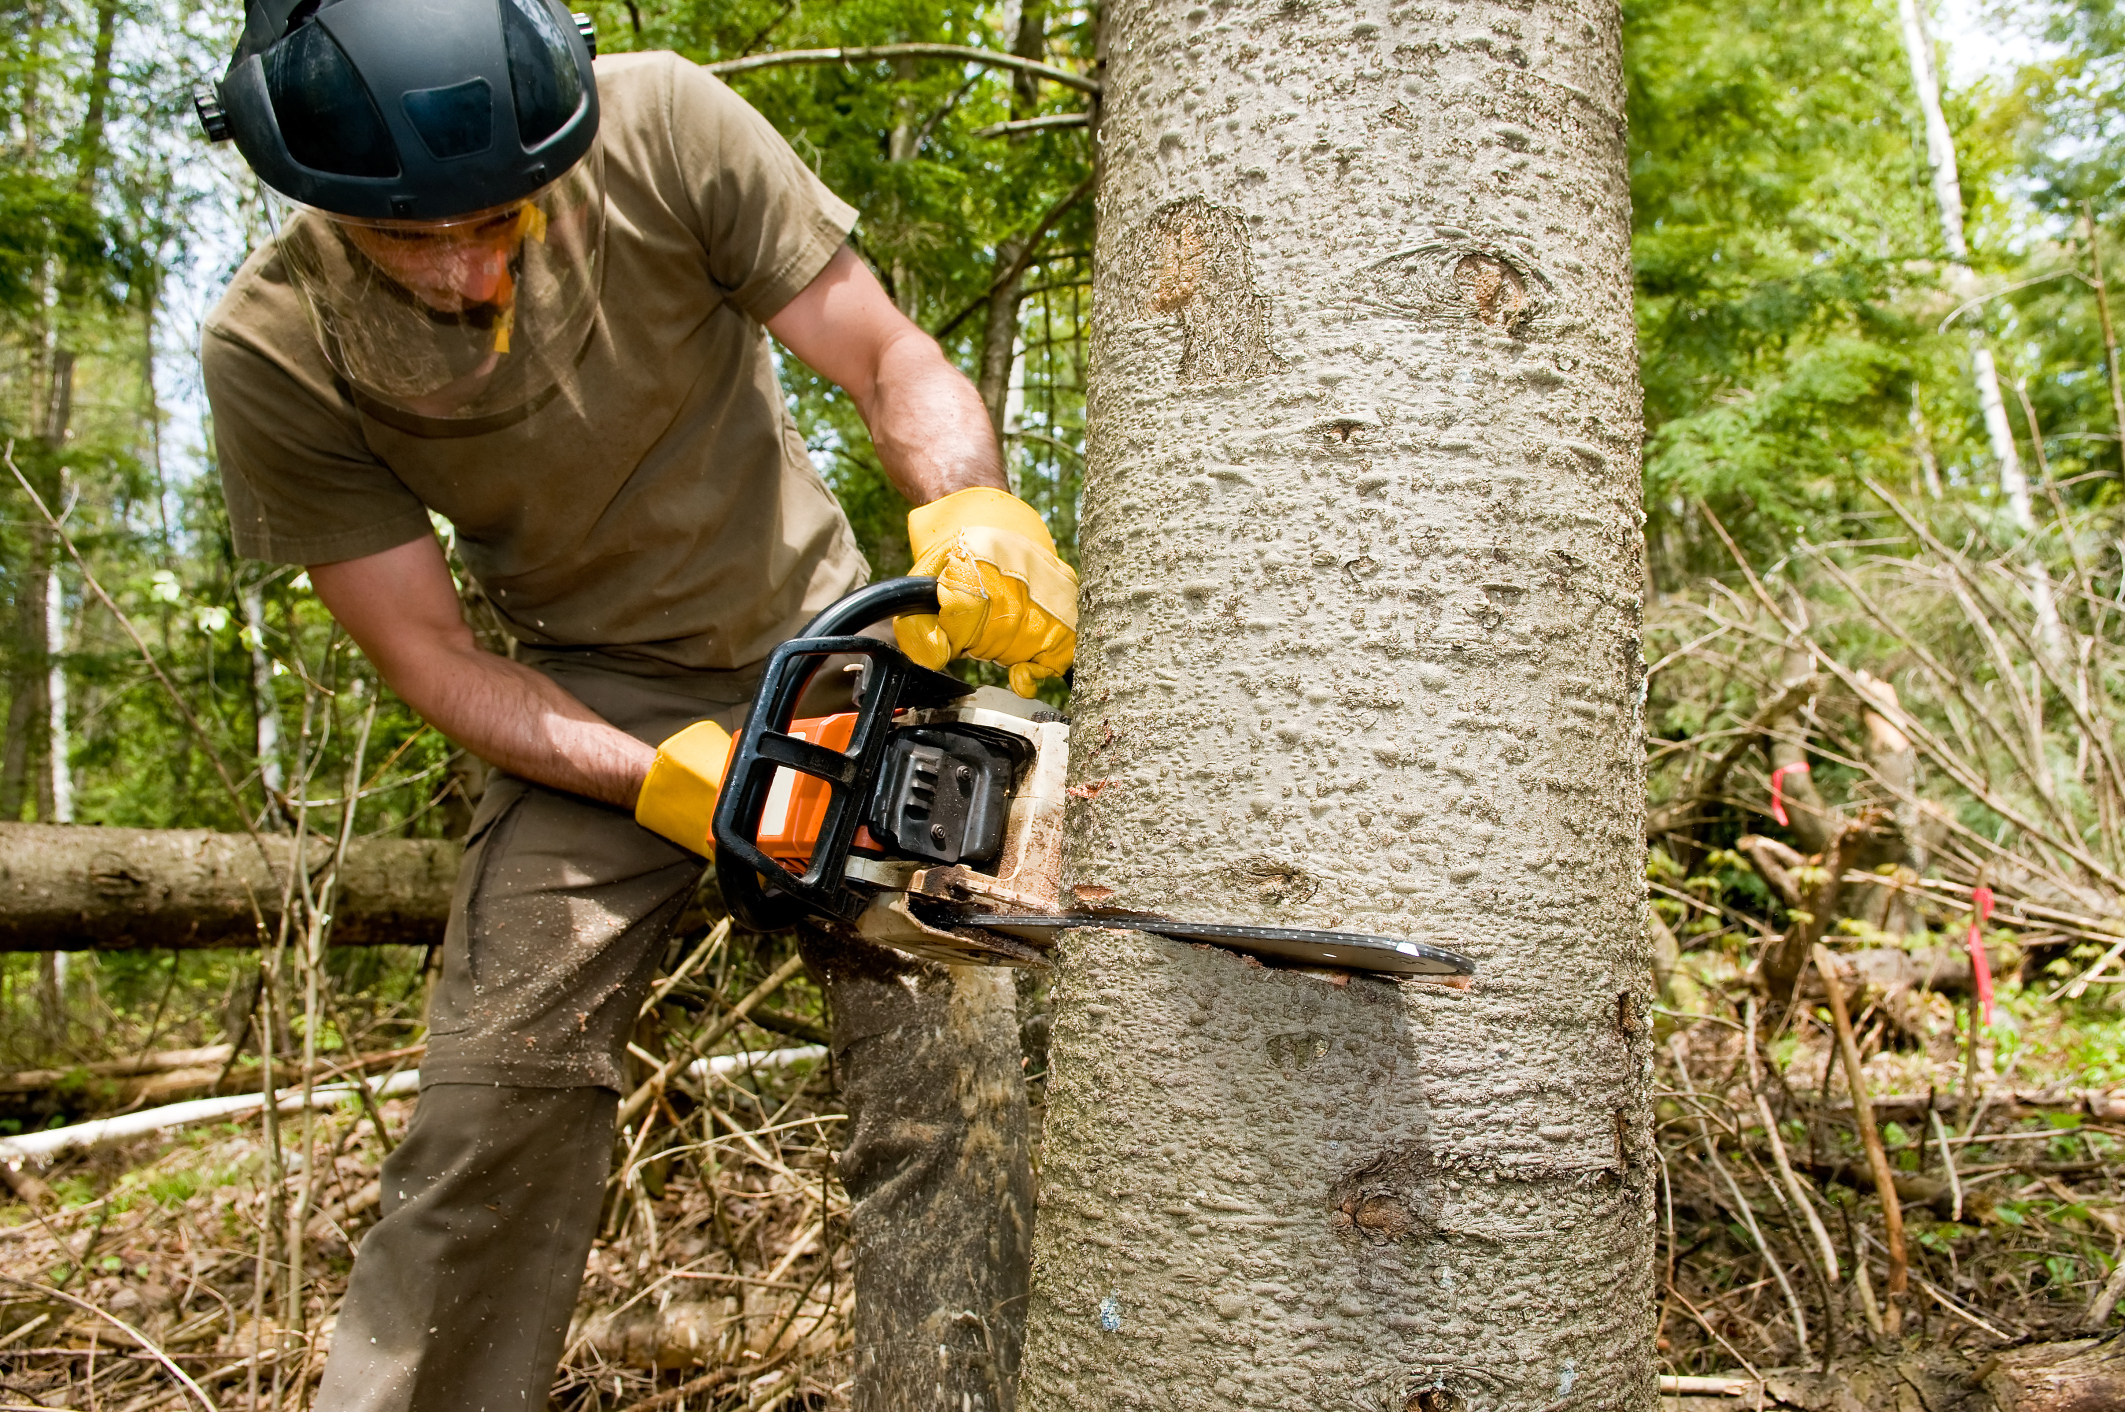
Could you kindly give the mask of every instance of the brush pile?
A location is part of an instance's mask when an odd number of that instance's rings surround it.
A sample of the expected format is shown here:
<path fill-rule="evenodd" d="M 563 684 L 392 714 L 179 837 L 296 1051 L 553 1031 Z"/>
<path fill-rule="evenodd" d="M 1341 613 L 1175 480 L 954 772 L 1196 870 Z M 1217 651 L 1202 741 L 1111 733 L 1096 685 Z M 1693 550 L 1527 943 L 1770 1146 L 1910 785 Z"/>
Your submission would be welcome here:
<path fill-rule="evenodd" d="M 1893 1405 L 1898 1378 L 1933 1405 L 2014 1405 L 2018 1357 L 2061 1387 L 2125 1376 L 2108 1349 L 2067 1342 L 2108 1329 L 2125 1285 L 2125 1016 L 2125 907 L 2125 776 L 2116 747 L 2125 701 L 2119 544 L 2061 507 L 2029 534 L 1933 505 L 1914 508 L 1879 487 L 1878 536 L 1795 550 L 1759 572 L 1707 511 L 1702 520 L 1734 571 L 1648 605 L 1649 911 L 1660 997 L 1664 1268 L 1660 1347 L 1676 1377 L 1827 1365 L 1834 1374 L 1768 1389 L 1771 1406 Z"/>

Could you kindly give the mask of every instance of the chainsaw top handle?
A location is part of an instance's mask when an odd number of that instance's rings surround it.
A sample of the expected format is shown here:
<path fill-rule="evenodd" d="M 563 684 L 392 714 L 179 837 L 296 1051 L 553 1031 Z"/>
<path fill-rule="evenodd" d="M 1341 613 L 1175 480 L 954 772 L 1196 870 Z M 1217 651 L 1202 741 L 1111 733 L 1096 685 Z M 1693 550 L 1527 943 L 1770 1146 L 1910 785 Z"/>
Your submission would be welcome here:
<path fill-rule="evenodd" d="M 938 609 L 935 577 L 911 577 L 890 579 L 855 590 L 820 612 L 792 642 L 807 639 L 850 635 L 888 618 L 908 614 L 935 614 Z"/>
<path fill-rule="evenodd" d="M 928 577 L 903 577 L 860 588 L 819 614 L 798 637 L 780 644 L 767 660 L 750 712 L 732 747 L 713 821 L 715 864 L 722 896 L 735 924 L 756 932 L 784 931 L 810 913 L 852 922 L 868 899 L 846 883 L 846 865 L 868 802 L 863 790 L 875 776 L 897 711 L 945 705 L 973 689 L 949 675 L 920 667 L 890 643 L 857 634 L 865 627 L 900 614 L 937 612 L 936 580 Z M 831 797 L 812 856 L 802 873 L 792 873 L 759 848 L 760 827 L 779 772 L 785 769 L 825 781 Z M 800 697 L 813 676 L 833 656 L 856 656 L 867 662 L 847 751 L 833 750 L 789 733 Z"/>

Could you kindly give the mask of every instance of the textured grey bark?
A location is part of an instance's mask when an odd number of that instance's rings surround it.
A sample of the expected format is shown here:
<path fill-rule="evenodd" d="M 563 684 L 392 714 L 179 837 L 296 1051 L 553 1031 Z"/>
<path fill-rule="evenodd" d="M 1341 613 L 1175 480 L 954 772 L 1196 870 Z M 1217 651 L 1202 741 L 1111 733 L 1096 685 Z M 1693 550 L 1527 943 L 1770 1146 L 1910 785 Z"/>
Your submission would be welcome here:
<path fill-rule="evenodd" d="M 1462 949 L 1482 967 L 1471 992 L 1262 969 L 1222 952 L 1148 937 L 1075 933 L 1060 948 L 1024 1409 L 1275 1407 L 1385 1412 L 1652 1407 L 1653 1192 L 1642 836 L 1639 449 L 1618 10 L 1605 0 L 1417 5 L 1119 0 L 1105 9 L 1100 203 L 1067 886 L 1080 903 L 1386 932 Z"/>

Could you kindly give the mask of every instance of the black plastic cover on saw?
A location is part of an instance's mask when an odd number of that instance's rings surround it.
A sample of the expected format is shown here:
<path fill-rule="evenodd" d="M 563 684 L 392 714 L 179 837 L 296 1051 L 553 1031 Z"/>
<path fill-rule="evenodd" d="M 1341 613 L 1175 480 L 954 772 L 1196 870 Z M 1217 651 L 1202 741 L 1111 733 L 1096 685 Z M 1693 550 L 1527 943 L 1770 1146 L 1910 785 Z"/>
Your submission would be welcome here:
<path fill-rule="evenodd" d="M 723 898 L 736 925 L 757 932 L 783 931 L 811 913 L 853 921 L 869 898 L 846 883 L 846 868 L 853 841 L 870 803 L 866 784 L 876 777 L 897 710 L 941 707 L 973 690 L 952 676 L 918 666 L 890 643 L 855 634 L 873 623 L 902 614 L 938 611 L 934 578 L 905 576 L 863 588 L 834 604 L 769 656 L 751 711 L 735 742 L 713 819 L 716 870 Z M 827 782 L 831 797 L 817 844 L 803 874 L 791 873 L 758 847 L 759 827 L 778 770 L 786 768 Z M 867 659 L 856 722 L 845 753 L 788 734 L 802 693 L 816 672 L 836 655 Z"/>

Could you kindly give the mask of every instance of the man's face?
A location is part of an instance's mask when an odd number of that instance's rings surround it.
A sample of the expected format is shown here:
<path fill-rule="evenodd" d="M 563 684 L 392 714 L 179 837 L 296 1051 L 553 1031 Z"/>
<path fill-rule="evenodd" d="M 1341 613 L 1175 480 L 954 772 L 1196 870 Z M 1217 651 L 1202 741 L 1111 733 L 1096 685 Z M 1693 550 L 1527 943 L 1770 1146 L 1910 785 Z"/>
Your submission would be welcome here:
<path fill-rule="evenodd" d="M 515 290 L 510 268 L 526 233 L 523 209 L 512 209 L 469 221 L 441 223 L 430 226 L 380 227 L 346 223 L 340 227 L 360 251 L 390 277 L 426 305 L 441 313 L 458 314 L 484 306 L 508 308 Z"/>

